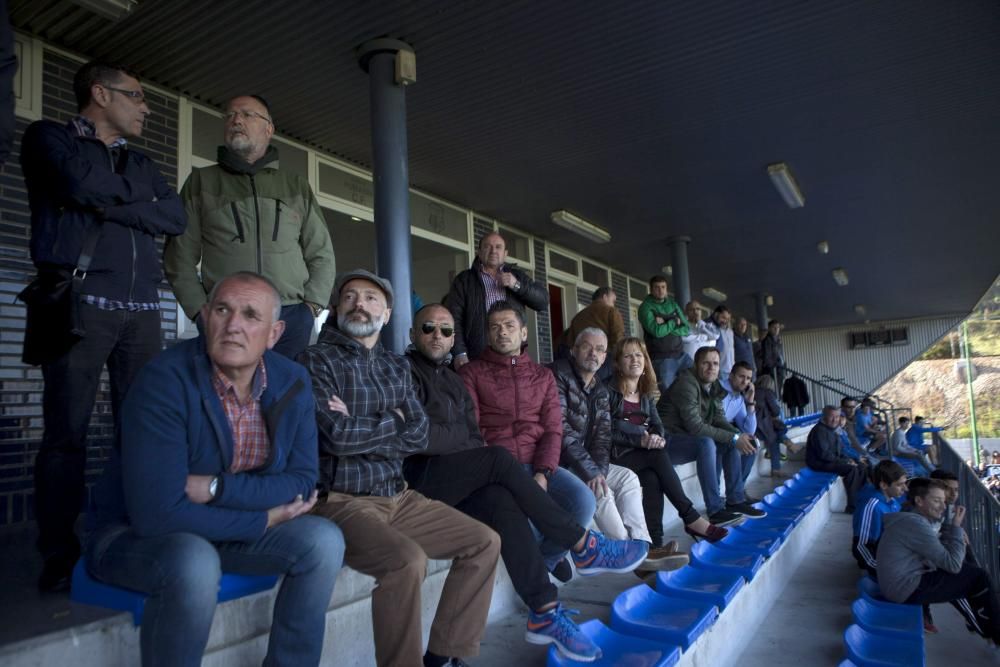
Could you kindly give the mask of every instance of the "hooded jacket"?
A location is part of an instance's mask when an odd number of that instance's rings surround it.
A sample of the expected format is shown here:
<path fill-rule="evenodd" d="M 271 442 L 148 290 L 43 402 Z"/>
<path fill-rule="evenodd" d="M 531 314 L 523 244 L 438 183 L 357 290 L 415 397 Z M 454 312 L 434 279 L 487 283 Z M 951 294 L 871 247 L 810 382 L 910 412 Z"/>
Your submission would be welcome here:
<path fill-rule="evenodd" d="M 491 446 L 500 446 L 510 451 L 519 462 L 531 465 L 534 471 L 552 472 L 558 467 L 563 437 L 562 414 L 555 378 L 549 369 L 536 363 L 524 352 L 516 356 L 501 355 L 488 348 L 478 358 L 461 367 L 459 373 L 471 397 L 478 425 L 486 443 Z"/>
<path fill-rule="evenodd" d="M 470 360 L 478 358 L 487 347 L 486 338 L 487 313 L 485 305 L 485 292 L 480 275 L 482 264 L 477 256 L 470 268 L 459 273 L 455 278 L 443 303 L 454 317 L 455 327 L 455 340 L 452 353 L 455 357 L 465 353 Z M 532 279 L 525 271 L 505 263 L 499 271 L 512 273 L 520 284 L 520 289 L 505 288 L 506 299 L 523 308 L 528 307 L 537 311 L 545 309 L 548 304 L 548 293 L 544 285 Z"/>
<path fill-rule="evenodd" d="M 447 363 L 436 363 L 412 347 L 405 355 L 411 366 L 416 394 L 429 418 L 428 448 L 421 454 L 427 456 L 438 456 L 486 446 L 478 426 L 473 402 L 461 378 Z M 419 454 L 410 458 L 420 458 Z"/>
<path fill-rule="evenodd" d="M 882 594 L 891 602 L 904 603 L 917 588 L 923 574 L 939 569 L 954 574 L 959 572 L 964 561 L 966 547 L 962 529 L 951 523 L 942 524 L 939 534 L 931 522 L 917 512 L 900 512 L 884 515 L 884 526 L 878 546 L 877 577 Z"/>
<path fill-rule="evenodd" d="M 278 169 L 278 150 L 271 145 L 260 160 L 250 165 L 223 145 L 218 149 L 218 164 L 193 170 L 181 191 L 188 218 L 187 232 L 167 243 L 164 255 L 164 269 L 177 298 L 187 315 L 193 319 L 207 299 L 207 294 L 220 279 L 236 271 L 254 271 L 267 277 L 277 285 L 283 306 L 307 302 L 324 306 L 329 302 L 335 279 L 335 259 L 329 232 L 320 207 L 306 181 L 296 174 Z"/>
<path fill-rule="evenodd" d="M 580 376 L 571 360 L 561 359 L 548 366 L 554 372 L 561 407 L 563 432 L 560 465 L 572 471 L 584 481 L 588 481 L 599 475 L 607 476 L 610 464 L 611 435 L 610 400 L 607 387 L 594 376 L 589 387 L 585 387 Z"/>
<path fill-rule="evenodd" d="M 692 369 L 685 369 L 679 375 L 666 394 L 660 399 L 657 408 L 664 425 L 668 432 L 710 438 L 720 445 L 732 444 L 734 435 L 739 435 L 739 430 L 727 421 L 721 403 L 726 391 L 716 379 L 706 391 Z"/>

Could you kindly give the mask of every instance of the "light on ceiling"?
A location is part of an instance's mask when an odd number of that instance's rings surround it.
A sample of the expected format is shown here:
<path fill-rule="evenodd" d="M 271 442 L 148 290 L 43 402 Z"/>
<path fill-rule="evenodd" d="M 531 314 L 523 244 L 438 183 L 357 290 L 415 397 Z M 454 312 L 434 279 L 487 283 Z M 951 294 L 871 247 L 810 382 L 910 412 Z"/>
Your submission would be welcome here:
<path fill-rule="evenodd" d="M 129 14 L 134 7 L 138 4 L 138 0 L 73 0 L 75 4 L 90 10 L 97 14 L 114 21 L 118 20 Z"/>
<path fill-rule="evenodd" d="M 661 269 L 662 273 L 668 277 L 672 276 L 672 265 L 664 265 Z"/>
<path fill-rule="evenodd" d="M 727 295 L 719 290 L 713 287 L 707 287 L 702 290 L 703 295 L 718 302 L 722 302 L 726 301 Z"/>
<path fill-rule="evenodd" d="M 770 164 L 767 168 L 767 172 L 777 190 L 787 205 L 791 208 L 799 208 L 804 206 L 805 199 L 797 182 L 792 174 L 788 165 L 783 163 Z"/>
<path fill-rule="evenodd" d="M 360 222 L 362 221 L 362 219 L 356 216 L 350 216 L 351 221 Z"/>
<path fill-rule="evenodd" d="M 551 213 L 550 218 L 553 223 L 571 231 L 589 240 L 599 243 L 608 243 L 611 239 L 611 235 L 607 230 L 581 218 L 565 210 L 559 210 Z"/>
<path fill-rule="evenodd" d="M 827 241 L 823 240 L 817 244 L 817 250 L 820 254 L 825 255 L 829 253 L 829 245 Z"/>
<path fill-rule="evenodd" d="M 866 307 L 862 304 L 855 304 L 854 307 L 854 312 L 859 316 L 864 316 L 866 313 Z"/>
<path fill-rule="evenodd" d="M 839 267 L 832 270 L 832 276 L 837 285 L 842 287 L 847 285 L 849 282 L 848 273 L 842 268 Z"/>
<path fill-rule="evenodd" d="M 772 295 L 767 295 L 765 300 L 766 306 L 770 307 L 774 306 L 774 299 Z"/>

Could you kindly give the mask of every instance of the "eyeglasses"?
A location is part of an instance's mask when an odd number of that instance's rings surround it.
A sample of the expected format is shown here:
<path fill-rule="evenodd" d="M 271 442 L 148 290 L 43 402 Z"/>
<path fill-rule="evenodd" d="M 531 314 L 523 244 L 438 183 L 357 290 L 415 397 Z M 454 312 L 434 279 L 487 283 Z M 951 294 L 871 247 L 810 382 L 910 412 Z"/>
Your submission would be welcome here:
<path fill-rule="evenodd" d="M 137 104 L 139 104 L 145 101 L 144 91 L 129 90 L 100 84 L 105 89 L 120 93 L 129 97 Z"/>
<path fill-rule="evenodd" d="M 423 334 L 428 335 L 432 334 L 436 331 L 440 331 L 441 335 L 446 338 L 452 337 L 454 333 L 454 329 L 455 328 L 443 325 L 438 325 L 428 322 L 424 322 L 421 326 L 421 330 Z"/>
<path fill-rule="evenodd" d="M 246 110 L 235 110 L 224 113 L 223 117 L 226 123 L 232 123 L 238 116 L 245 121 L 249 121 L 255 118 L 261 119 L 270 124 L 272 120 L 266 116 L 254 111 Z"/>
<path fill-rule="evenodd" d="M 640 411 L 635 411 L 624 415 L 623 420 L 635 425 L 644 426 L 648 426 L 649 415 Z"/>

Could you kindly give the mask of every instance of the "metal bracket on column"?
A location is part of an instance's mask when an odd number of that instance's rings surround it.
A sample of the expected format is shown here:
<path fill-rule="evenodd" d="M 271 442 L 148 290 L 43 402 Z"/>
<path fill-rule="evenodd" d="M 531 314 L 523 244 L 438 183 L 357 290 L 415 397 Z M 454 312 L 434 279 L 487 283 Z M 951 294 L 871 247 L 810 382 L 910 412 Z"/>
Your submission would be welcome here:
<path fill-rule="evenodd" d="M 416 73 L 415 52 L 409 44 L 400 40 L 389 38 L 378 38 L 366 42 L 357 48 L 356 53 L 360 67 L 367 73 L 369 69 L 369 64 L 372 57 L 381 53 L 391 53 L 395 55 L 395 82 L 399 85 L 407 86 L 416 82 Z"/>

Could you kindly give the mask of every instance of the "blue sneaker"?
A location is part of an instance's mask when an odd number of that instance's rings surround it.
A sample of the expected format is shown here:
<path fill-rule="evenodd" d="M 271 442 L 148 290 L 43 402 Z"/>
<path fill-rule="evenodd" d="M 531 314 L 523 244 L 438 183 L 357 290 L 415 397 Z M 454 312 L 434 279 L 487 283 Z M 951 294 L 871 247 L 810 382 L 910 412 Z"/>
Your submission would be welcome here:
<path fill-rule="evenodd" d="M 583 552 L 578 553 L 573 551 L 572 555 L 577 572 L 582 575 L 590 575 L 607 572 L 626 573 L 633 571 L 645 560 L 649 547 L 649 543 L 638 540 L 610 540 L 598 531 L 589 530 L 585 540 Z"/>
<path fill-rule="evenodd" d="M 542 613 L 530 611 L 525 638 L 529 643 L 542 645 L 547 644 L 554 644 L 560 653 L 573 660 L 581 662 L 592 662 L 602 657 L 602 651 L 576 624 L 569 616 L 579 614 L 577 610 L 566 609 L 559 602 L 554 608 Z"/>

